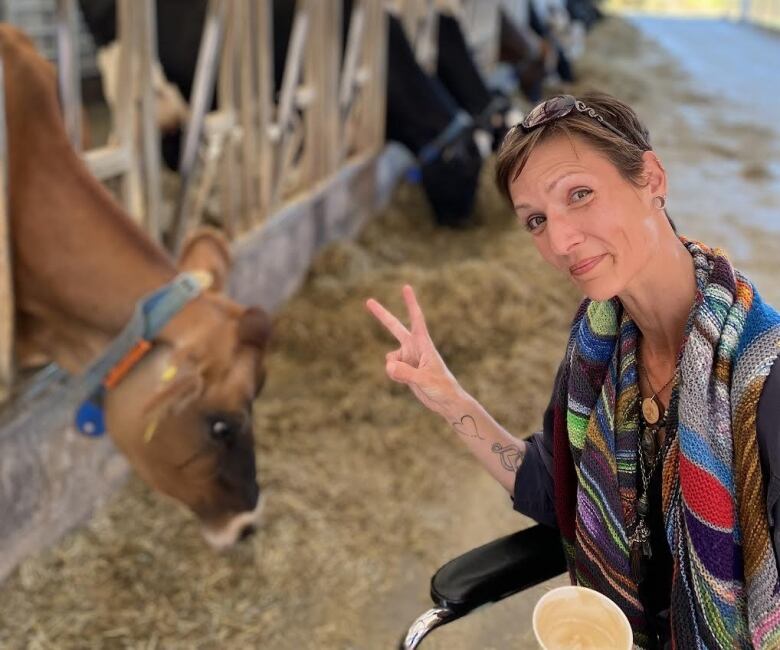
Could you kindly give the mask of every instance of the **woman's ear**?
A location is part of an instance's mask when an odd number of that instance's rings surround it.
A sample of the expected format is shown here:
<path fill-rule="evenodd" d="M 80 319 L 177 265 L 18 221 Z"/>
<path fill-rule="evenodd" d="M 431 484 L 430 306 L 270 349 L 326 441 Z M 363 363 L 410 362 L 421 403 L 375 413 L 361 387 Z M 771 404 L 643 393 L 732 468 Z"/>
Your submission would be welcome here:
<path fill-rule="evenodd" d="M 645 186 L 652 197 L 659 196 L 667 196 L 667 182 L 665 170 L 660 160 L 655 152 L 651 151 L 645 151 L 642 156 L 644 170 Z"/>

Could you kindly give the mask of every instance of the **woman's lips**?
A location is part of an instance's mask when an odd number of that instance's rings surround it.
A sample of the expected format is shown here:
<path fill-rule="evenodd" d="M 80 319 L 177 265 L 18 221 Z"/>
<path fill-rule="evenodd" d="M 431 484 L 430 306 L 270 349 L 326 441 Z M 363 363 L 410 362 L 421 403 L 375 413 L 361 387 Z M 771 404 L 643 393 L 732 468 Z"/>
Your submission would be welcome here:
<path fill-rule="evenodd" d="M 587 272 L 596 266 L 607 254 L 602 254 L 602 255 L 585 260 L 576 265 L 570 267 L 570 273 L 574 276 L 578 276 L 583 274 Z"/>

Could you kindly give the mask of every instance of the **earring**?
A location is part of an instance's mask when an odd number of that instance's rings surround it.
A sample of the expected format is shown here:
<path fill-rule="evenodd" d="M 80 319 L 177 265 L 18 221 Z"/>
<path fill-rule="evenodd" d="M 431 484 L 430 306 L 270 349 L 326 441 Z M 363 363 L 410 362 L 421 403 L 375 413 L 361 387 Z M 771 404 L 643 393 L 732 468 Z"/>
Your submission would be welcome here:
<path fill-rule="evenodd" d="M 664 196 L 657 196 L 653 198 L 653 205 L 658 209 L 664 209 L 666 204 L 666 197 Z"/>

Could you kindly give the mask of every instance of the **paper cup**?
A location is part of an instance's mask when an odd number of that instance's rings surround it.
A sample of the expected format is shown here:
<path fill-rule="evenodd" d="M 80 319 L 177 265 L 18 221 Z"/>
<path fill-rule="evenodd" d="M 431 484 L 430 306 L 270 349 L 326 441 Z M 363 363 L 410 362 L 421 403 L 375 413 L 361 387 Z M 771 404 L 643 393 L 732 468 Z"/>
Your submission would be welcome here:
<path fill-rule="evenodd" d="M 622 610 L 610 599 L 596 591 L 578 586 L 564 586 L 552 590 L 544 595 L 537 603 L 533 612 L 533 629 L 537 640 L 543 650 L 631 650 L 633 646 L 633 637 L 630 625 Z"/>

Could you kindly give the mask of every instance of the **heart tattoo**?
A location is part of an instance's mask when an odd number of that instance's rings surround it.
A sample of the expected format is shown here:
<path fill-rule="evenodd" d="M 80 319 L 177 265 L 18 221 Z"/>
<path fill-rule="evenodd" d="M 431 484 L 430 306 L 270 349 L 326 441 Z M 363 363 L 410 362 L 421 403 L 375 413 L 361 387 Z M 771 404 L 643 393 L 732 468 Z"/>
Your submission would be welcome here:
<path fill-rule="evenodd" d="M 459 422 L 452 423 L 453 427 L 458 434 L 469 437 L 481 439 L 484 439 L 479 432 L 475 421 L 473 417 L 469 415 L 464 415 Z"/>

